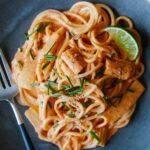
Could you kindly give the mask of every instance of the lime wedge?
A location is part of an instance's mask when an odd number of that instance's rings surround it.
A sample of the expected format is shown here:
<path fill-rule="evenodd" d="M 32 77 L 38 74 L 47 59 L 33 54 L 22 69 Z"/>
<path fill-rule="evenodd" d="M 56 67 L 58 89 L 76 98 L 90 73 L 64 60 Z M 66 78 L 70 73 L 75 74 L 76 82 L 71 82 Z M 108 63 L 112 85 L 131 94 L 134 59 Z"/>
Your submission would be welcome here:
<path fill-rule="evenodd" d="M 115 42 L 119 48 L 120 48 L 124 51 L 125 51 L 129 59 L 130 60 L 132 61 L 136 59 L 138 55 L 139 51 L 139 48 L 137 43 L 133 36 L 127 31 L 125 29 L 118 27 L 112 26 L 108 26 L 110 27 L 106 27 L 104 30 L 108 32 L 111 37 Z"/>

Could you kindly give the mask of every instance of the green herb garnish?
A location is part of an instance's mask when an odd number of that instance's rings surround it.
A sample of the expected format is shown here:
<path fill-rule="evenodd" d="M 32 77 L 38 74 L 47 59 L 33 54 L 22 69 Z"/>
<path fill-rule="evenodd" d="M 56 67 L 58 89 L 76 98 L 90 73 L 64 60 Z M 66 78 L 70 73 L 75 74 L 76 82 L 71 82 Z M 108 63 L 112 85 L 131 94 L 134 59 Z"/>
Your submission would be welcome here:
<path fill-rule="evenodd" d="M 24 34 L 25 39 L 28 40 L 30 39 L 28 38 L 34 34 L 34 33 L 39 32 L 43 32 L 46 27 L 49 23 L 45 24 L 45 26 L 42 22 L 37 28 L 37 29 L 33 31 L 33 32 L 29 34 L 26 32 Z"/>
<path fill-rule="evenodd" d="M 50 61 L 48 61 L 42 66 L 42 70 L 44 70 L 50 63 Z"/>
<path fill-rule="evenodd" d="M 76 94 L 80 93 L 78 92 L 83 92 L 83 88 L 79 88 L 74 90 L 70 92 L 68 92 L 69 97 L 70 96 Z"/>
<path fill-rule="evenodd" d="M 56 86 L 57 88 L 58 84 L 59 83 L 52 81 L 48 80 L 48 83 L 53 86 Z M 68 88 L 68 85 L 62 84 L 63 87 Z"/>
<path fill-rule="evenodd" d="M 48 54 L 52 49 L 55 45 L 55 41 L 53 44 L 47 52 L 46 54 L 48 55 Z"/>
<path fill-rule="evenodd" d="M 49 83 L 44 85 L 47 89 L 47 92 L 49 96 L 50 89 L 53 94 L 55 91 L 50 85 Z"/>
<path fill-rule="evenodd" d="M 44 55 L 44 59 L 46 60 L 50 60 L 55 59 L 58 57 L 54 55 Z"/>
<path fill-rule="evenodd" d="M 46 24 L 42 23 L 41 23 L 37 29 L 36 30 L 36 31 L 41 33 L 42 32 L 44 31 L 46 27 L 51 23 L 49 22 L 45 23 Z"/>
<path fill-rule="evenodd" d="M 74 118 L 75 116 L 76 115 L 72 112 L 69 114 L 67 115 L 71 118 Z"/>
<path fill-rule="evenodd" d="M 61 102 L 63 107 L 67 110 L 71 110 L 70 109 L 64 102 Z"/>
<path fill-rule="evenodd" d="M 31 50 L 30 49 L 29 53 L 32 60 L 34 60 L 35 56 L 33 55 Z"/>
<path fill-rule="evenodd" d="M 54 130 L 58 125 L 58 123 L 57 123 L 53 125 Z"/>
<path fill-rule="evenodd" d="M 54 94 L 55 94 L 65 90 L 65 88 L 61 88 L 63 89 L 56 90 L 51 93 Z"/>
<path fill-rule="evenodd" d="M 84 108 L 85 107 L 89 105 L 90 103 L 91 105 L 91 102 L 93 101 L 89 100 L 87 101 L 82 104 Z"/>
<path fill-rule="evenodd" d="M 70 87 L 73 88 L 74 87 L 69 77 L 67 76 L 66 76 L 69 83 L 70 83 Z"/>
<path fill-rule="evenodd" d="M 91 130 L 90 132 L 91 136 L 95 138 L 98 142 L 101 142 L 101 140 L 99 136 L 97 136 L 95 132 Z"/>
<path fill-rule="evenodd" d="M 53 68 L 54 73 L 58 76 L 59 79 L 62 79 L 59 74 L 55 68 Z"/>
<path fill-rule="evenodd" d="M 107 96 L 103 95 L 102 98 L 107 105 L 110 105 L 110 103 Z"/>
<path fill-rule="evenodd" d="M 80 88 L 83 88 L 84 83 L 85 79 L 83 78 L 81 79 L 80 80 Z"/>
<path fill-rule="evenodd" d="M 30 85 L 33 87 L 38 86 L 41 84 L 39 83 L 31 83 Z"/>
<path fill-rule="evenodd" d="M 58 85 L 59 84 L 53 81 L 48 80 L 48 83 L 53 86 L 56 86 L 57 88 Z"/>

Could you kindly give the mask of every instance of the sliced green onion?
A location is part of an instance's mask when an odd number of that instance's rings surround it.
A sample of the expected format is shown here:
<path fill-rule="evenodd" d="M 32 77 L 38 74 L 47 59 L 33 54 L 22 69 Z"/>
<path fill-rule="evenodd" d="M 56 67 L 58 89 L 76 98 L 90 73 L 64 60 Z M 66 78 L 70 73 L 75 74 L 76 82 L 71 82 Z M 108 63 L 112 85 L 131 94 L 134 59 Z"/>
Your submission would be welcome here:
<path fill-rule="evenodd" d="M 44 70 L 50 63 L 50 61 L 48 61 L 42 66 L 42 70 Z"/>
<path fill-rule="evenodd" d="M 54 73 L 58 76 L 59 79 L 62 79 L 59 74 L 55 68 L 53 68 Z"/>
<path fill-rule="evenodd" d="M 63 107 L 67 110 L 71 110 L 70 109 L 64 102 L 61 102 Z"/>
<path fill-rule="evenodd" d="M 51 105 L 50 101 L 48 101 L 48 105 L 50 109 L 52 109 L 52 105 Z"/>
<path fill-rule="evenodd" d="M 80 79 L 80 88 L 83 88 L 84 83 L 85 79 L 83 77 L 81 81 Z"/>
<path fill-rule="evenodd" d="M 75 116 L 76 115 L 72 112 L 69 114 L 67 115 L 71 118 L 74 118 Z"/>
<path fill-rule="evenodd" d="M 53 44 L 47 52 L 46 54 L 47 54 L 52 50 L 55 45 L 55 41 Z"/>
<path fill-rule="evenodd" d="M 41 84 L 39 83 L 35 83 L 37 82 L 29 84 L 33 87 L 38 86 Z"/>
<path fill-rule="evenodd" d="M 58 123 L 57 123 L 53 125 L 53 128 L 56 128 L 58 125 Z"/>
<path fill-rule="evenodd" d="M 110 103 L 107 96 L 103 95 L 102 98 L 107 105 L 110 105 Z"/>
<path fill-rule="evenodd" d="M 57 83 L 53 81 L 48 80 L 48 83 L 53 86 L 58 86 L 58 83 Z"/>
<path fill-rule="evenodd" d="M 91 83 L 88 79 L 84 77 L 84 80 L 89 83 Z"/>
<path fill-rule="evenodd" d="M 70 96 L 74 94 L 78 94 L 79 92 L 83 92 L 83 88 L 80 88 L 76 89 L 68 93 L 69 97 Z"/>
<path fill-rule="evenodd" d="M 57 88 L 58 84 L 59 83 L 52 81 L 48 80 L 48 83 L 53 86 L 56 86 Z M 63 87 L 68 88 L 68 85 L 62 84 Z"/>
<path fill-rule="evenodd" d="M 67 76 L 66 76 L 69 83 L 70 83 L 70 87 L 74 88 L 72 87 L 74 87 L 69 77 Z"/>
<path fill-rule="evenodd" d="M 97 136 L 95 132 L 91 130 L 90 132 L 91 136 L 95 138 L 98 142 L 101 142 L 101 140 L 99 136 Z"/>
<path fill-rule="evenodd" d="M 44 59 L 46 60 L 50 60 L 55 59 L 58 57 L 54 55 L 44 55 Z"/>
<path fill-rule="evenodd" d="M 133 93 L 135 92 L 133 89 L 129 88 L 128 87 L 127 91 Z"/>
<path fill-rule="evenodd" d="M 90 103 L 91 105 L 91 102 L 93 101 L 89 100 L 87 101 L 82 104 L 84 108 L 85 107 L 89 105 Z"/>
<path fill-rule="evenodd" d="M 102 66 L 96 73 L 95 78 L 100 77 L 102 76 L 105 70 L 104 66 L 103 68 Z"/>
<path fill-rule="evenodd" d="M 46 27 L 51 23 L 49 22 L 48 22 L 44 24 L 42 22 L 37 29 L 36 30 L 36 31 L 41 33 L 42 32 L 44 31 Z"/>
<path fill-rule="evenodd" d="M 50 89 L 52 93 L 56 91 L 51 87 L 49 83 L 44 85 L 47 89 L 48 93 L 49 96 Z"/>
<path fill-rule="evenodd" d="M 30 49 L 29 53 L 32 60 L 34 60 L 35 57 L 32 53 Z"/>
<path fill-rule="evenodd" d="M 63 89 L 56 90 L 52 92 L 53 94 L 58 93 L 65 90 L 65 88 L 61 88 Z"/>

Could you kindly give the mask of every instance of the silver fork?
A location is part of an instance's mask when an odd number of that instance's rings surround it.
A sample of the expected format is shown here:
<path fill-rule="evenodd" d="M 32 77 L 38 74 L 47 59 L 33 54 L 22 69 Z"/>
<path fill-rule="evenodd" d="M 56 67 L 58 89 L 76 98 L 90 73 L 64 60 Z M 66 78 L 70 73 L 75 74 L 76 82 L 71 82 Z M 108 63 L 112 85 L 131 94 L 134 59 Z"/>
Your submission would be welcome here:
<path fill-rule="evenodd" d="M 27 150 L 34 150 L 34 148 L 31 140 L 24 125 L 24 123 L 18 110 L 15 103 L 14 99 L 15 97 L 18 93 L 18 89 L 16 85 L 14 83 L 11 76 L 11 72 L 8 64 L 5 58 L 1 49 L 0 50 L 0 101 L 3 100 L 8 101 L 11 106 L 15 115 L 17 122 L 18 125 L 21 133 Z"/>

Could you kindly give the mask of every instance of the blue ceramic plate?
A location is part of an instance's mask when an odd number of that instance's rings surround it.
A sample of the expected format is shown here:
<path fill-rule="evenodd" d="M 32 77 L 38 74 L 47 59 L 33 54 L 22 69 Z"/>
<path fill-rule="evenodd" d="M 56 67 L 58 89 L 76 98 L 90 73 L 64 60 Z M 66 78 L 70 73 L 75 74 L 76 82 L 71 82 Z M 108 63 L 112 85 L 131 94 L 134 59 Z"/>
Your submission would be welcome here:
<path fill-rule="evenodd" d="M 105 148 L 96 148 L 93 150 L 150 150 L 150 87 L 149 89 L 150 81 L 150 40 L 150 0 L 104 0 L 102 1 L 94 0 L 91 2 L 102 2 L 107 4 L 113 8 L 117 14 L 122 15 L 126 15 L 133 19 L 136 26 L 142 37 L 143 47 L 143 56 L 142 58 L 146 68 L 145 72 L 141 79 L 143 84 L 146 86 L 146 91 L 140 100 L 133 118 L 130 124 L 126 127 L 122 129 L 110 140 Z M 32 21 L 38 13 L 46 9 L 51 8 L 61 10 L 65 10 L 70 8 L 77 0 L 13 0 L 0 0 L 0 46 L 3 50 L 9 62 L 11 61 L 18 47 L 22 45 L 24 41 L 23 32 L 27 31 Z M 0 150 L 25 150 L 25 146 L 23 142 L 22 138 L 19 132 L 14 116 L 10 107 L 6 102 L 0 102 Z M 24 116 L 24 107 L 19 106 L 20 111 L 21 111 L 25 121 L 25 124 L 36 149 L 37 150 L 59 150 L 56 146 L 50 143 L 44 142 L 38 139 L 38 137 L 33 128 Z"/>

